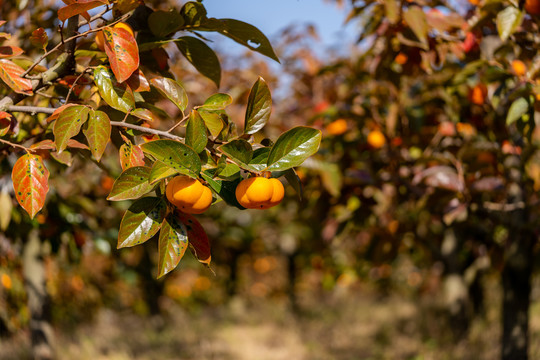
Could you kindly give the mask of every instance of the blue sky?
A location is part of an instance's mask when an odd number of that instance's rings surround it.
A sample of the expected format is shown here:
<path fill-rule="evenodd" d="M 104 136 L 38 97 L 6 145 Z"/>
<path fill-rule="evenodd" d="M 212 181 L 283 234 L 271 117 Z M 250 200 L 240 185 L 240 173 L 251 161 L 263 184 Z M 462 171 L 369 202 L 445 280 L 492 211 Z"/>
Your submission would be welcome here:
<path fill-rule="evenodd" d="M 355 26 L 350 24 L 345 27 L 344 22 L 347 13 L 346 9 L 340 8 L 333 4 L 319 0 L 203 0 L 204 5 L 208 12 L 208 17 L 223 18 L 232 18 L 249 23 L 257 27 L 271 39 L 275 37 L 282 29 L 293 23 L 313 23 L 316 27 L 324 45 L 328 47 L 339 44 L 351 44 L 355 38 Z"/>

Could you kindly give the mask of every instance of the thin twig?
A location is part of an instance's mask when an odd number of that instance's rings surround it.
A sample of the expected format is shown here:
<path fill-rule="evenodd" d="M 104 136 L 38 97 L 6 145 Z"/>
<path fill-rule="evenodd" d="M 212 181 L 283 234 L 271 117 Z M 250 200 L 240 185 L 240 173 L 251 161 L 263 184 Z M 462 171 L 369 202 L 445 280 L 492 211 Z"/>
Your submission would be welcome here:
<path fill-rule="evenodd" d="M 6 140 L 0 139 L 0 143 L 3 143 L 12 147 L 18 148 L 22 149 L 28 153 L 31 150 L 19 144 L 12 143 Z"/>
<path fill-rule="evenodd" d="M 148 128 L 128 123 L 121 122 L 115 121 L 110 121 L 111 125 L 113 126 L 130 128 L 136 130 L 146 133 L 163 136 L 164 137 L 175 140 L 183 142 L 184 140 L 182 137 L 171 134 L 166 131 L 157 130 L 157 129 Z"/>
<path fill-rule="evenodd" d="M 109 6 L 106 6 L 106 9 L 99 13 L 93 16 L 89 19 L 79 23 L 79 27 L 86 26 L 84 25 L 88 25 L 92 22 L 97 20 L 102 19 L 103 15 L 112 9 L 109 8 Z"/>
<path fill-rule="evenodd" d="M 185 121 L 189 118 L 189 115 L 185 115 L 184 117 L 168 130 L 167 129 L 167 133 L 170 133 L 178 127 Z"/>
<path fill-rule="evenodd" d="M 5 110 L 9 112 L 19 112 L 30 113 L 34 114 L 38 113 L 53 114 L 56 109 L 54 108 L 43 107 L 33 106 L 24 106 L 8 105 L 10 106 L 6 106 Z"/>
<path fill-rule="evenodd" d="M 80 34 L 75 35 L 69 38 L 64 41 L 64 40 L 48 51 L 44 54 L 25 71 L 20 77 L 24 77 L 31 71 L 44 59 L 49 55 L 54 52 L 58 50 L 64 44 L 76 39 L 80 37 L 84 37 L 89 34 L 100 31 L 105 28 L 115 24 L 123 21 L 131 16 L 131 14 L 127 14 L 112 23 L 95 29 L 91 29 Z"/>
<path fill-rule="evenodd" d="M 65 103 L 68 103 L 69 101 L 70 96 L 77 83 L 81 78 L 90 68 L 91 67 L 86 67 L 82 72 L 75 80 L 72 85 L 69 89 L 68 93 L 65 100 Z"/>

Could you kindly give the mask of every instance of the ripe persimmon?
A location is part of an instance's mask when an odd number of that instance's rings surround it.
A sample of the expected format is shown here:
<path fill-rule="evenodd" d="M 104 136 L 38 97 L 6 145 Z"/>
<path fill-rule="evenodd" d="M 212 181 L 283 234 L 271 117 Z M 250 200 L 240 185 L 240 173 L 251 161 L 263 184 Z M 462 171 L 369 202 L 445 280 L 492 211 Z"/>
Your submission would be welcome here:
<path fill-rule="evenodd" d="M 337 119 L 326 126 L 326 130 L 328 134 L 333 135 L 335 136 L 344 134 L 348 129 L 348 125 L 345 119 Z"/>
<path fill-rule="evenodd" d="M 515 74 L 520 77 L 525 75 L 527 71 L 527 68 L 525 64 L 521 60 L 517 60 L 517 59 L 512 61 L 511 66 Z"/>
<path fill-rule="evenodd" d="M 386 141 L 386 139 L 382 132 L 378 130 L 373 130 L 368 134 L 367 141 L 369 145 L 373 148 L 377 149 L 381 148 L 385 145 Z"/>
<path fill-rule="evenodd" d="M 266 209 L 278 205 L 282 200 L 284 196 L 284 188 L 282 184 L 278 179 L 272 178 L 268 179 L 264 177 L 253 177 L 241 181 L 236 188 L 235 194 L 238 201 L 243 207 L 250 209 Z"/>
<path fill-rule="evenodd" d="M 198 214 L 202 213 L 208 209 L 212 202 L 212 194 L 211 190 L 196 179 L 191 178 L 187 176 L 177 176 L 172 179 L 169 182 L 166 189 L 166 198 L 181 211 L 185 213 L 194 214 Z"/>
<path fill-rule="evenodd" d="M 525 5 L 524 7 L 527 12 L 532 15 L 540 15 L 540 0 L 527 0 L 525 1 Z"/>
<path fill-rule="evenodd" d="M 487 95 L 487 89 L 486 85 L 482 84 L 476 84 L 471 90 L 470 88 L 469 96 L 469 100 L 474 104 L 479 105 L 483 105 L 485 101 L 485 99 Z"/>

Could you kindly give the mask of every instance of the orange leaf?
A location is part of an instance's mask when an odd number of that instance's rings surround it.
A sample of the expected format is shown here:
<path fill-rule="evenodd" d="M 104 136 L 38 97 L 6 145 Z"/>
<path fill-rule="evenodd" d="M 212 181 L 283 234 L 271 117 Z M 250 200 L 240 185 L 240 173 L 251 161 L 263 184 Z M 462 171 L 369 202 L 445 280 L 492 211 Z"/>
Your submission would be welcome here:
<path fill-rule="evenodd" d="M 0 46 L 0 58 L 6 58 L 21 55 L 24 51 L 20 48 L 15 46 Z"/>
<path fill-rule="evenodd" d="M 150 86 L 148 80 L 140 69 L 136 69 L 133 73 L 126 81 L 126 82 L 133 91 L 134 92 L 139 92 L 150 91 Z"/>
<path fill-rule="evenodd" d="M 11 119 L 12 115 L 6 112 L 0 111 L 0 136 L 3 136 L 7 134 L 11 127 Z"/>
<path fill-rule="evenodd" d="M 108 57 L 113 72 L 118 82 L 122 83 L 128 79 L 139 67 L 139 53 L 137 43 L 132 34 L 123 28 L 104 28 L 103 32 L 105 40 L 105 51 Z"/>
<path fill-rule="evenodd" d="M 79 0 L 72 2 L 68 5 L 63 7 L 58 10 L 58 16 L 59 20 L 63 22 L 69 18 L 78 15 L 82 15 L 86 18 L 85 14 L 87 11 L 99 6 L 108 5 L 108 1 L 104 0 Z"/>
<path fill-rule="evenodd" d="M 32 154 L 25 154 L 18 159 L 13 168 L 12 173 L 12 179 L 15 192 L 16 198 L 19 203 L 27 212 L 32 219 L 41 210 L 45 202 L 46 195 L 49 189 L 48 184 L 49 171 L 46 169 L 40 156 Z"/>
<path fill-rule="evenodd" d="M 119 154 L 121 165 L 123 171 L 131 167 L 140 166 L 145 166 L 144 158 L 144 154 L 141 148 L 137 145 L 133 145 L 129 139 L 122 135 L 122 137 L 125 142 L 119 149 Z"/>
<path fill-rule="evenodd" d="M 28 95 L 32 95 L 32 84 L 31 80 L 22 78 L 21 76 L 24 72 L 24 69 L 9 60 L 4 59 L 0 59 L 0 78 L 14 91 L 18 93 Z"/>

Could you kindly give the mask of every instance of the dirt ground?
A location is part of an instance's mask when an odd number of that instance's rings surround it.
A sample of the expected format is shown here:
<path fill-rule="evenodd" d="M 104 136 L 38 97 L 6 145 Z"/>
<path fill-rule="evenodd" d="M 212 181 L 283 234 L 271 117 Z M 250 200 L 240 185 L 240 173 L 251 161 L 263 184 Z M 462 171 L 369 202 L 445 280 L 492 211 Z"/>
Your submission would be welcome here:
<path fill-rule="evenodd" d="M 314 302 L 300 314 L 293 315 L 284 301 L 269 300 L 259 301 L 237 298 L 222 306 L 188 311 L 173 303 L 167 304 L 168 314 L 159 318 L 143 318 L 130 313 L 120 313 L 102 309 L 93 322 L 80 325 L 73 330 L 56 330 L 56 344 L 58 359 L 101 360 L 154 359 L 285 360 L 344 360 L 367 359 L 440 360 L 451 359 L 470 360 L 497 359 L 499 355 L 498 341 L 500 334 L 497 306 L 490 306 L 484 317 L 474 320 L 468 338 L 460 341 L 452 340 L 443 322 L 433 316 L 424 301 L 405 300 L 397 296 L 381 297 L 371 293 L 357 292 L 335 293 L 322 300 Z M 22 333 L 13 338 L 1 340 L 0 360 L 30 359 L 28 334 Z M 535 302 L 532 307 L 531 359 L 540 359 L 540 303 Z"/>

